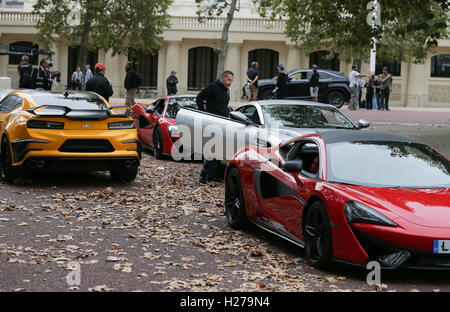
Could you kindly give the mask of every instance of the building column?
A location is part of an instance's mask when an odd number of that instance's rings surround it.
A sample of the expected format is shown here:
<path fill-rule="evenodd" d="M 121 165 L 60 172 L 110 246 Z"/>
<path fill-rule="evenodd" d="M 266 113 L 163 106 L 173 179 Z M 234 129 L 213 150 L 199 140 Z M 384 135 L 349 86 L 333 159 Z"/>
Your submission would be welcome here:
<path fill-rule="evenodd" d="M 166 94 L 166 89 L 165 80 L 170 74 L 173 69 L 177 72 L 177 76 L 179 80 L 178 88 L 183 94 L 187 87 L 187 81 L 188 77 L 187 75 L 187 71 L 182 70 L 180 66 L 180 47 L 181 41 L 167 41 L 165 49 L 165 66 L 161 74 L 163 78 L 161 86 L 163 94 Z"/>
<path fill-rule="evenodd" d="M 293 45 L 289 45 L 288 51 L 287 62 L 287 68 L 290 70 L 301 69 L 302 65 L 302 58 L 301 51 Z"/>
<path fill-rule="evenodd" d="M 127 55 L 118 55 L 112 56 L 112 52 L 109 51 L 105 53 L 104 59 L 104 63 L 106 71 L 104 76 L 111 81 L 114 93 L 112 98 L 121 98 L 125 96 L 125 92 L 123 84 L 124 84 L 125 72 L 124 66 L 127 59 Z"/>
<path fill-rule="evenodd" d="M 225 70 L 231 70 L 235 75 L 233 83 L 230 89 L 230 93 L 231 101 L 238 101 L 240 97 L 240 93 L 245 80 L 245 73 L 241 73 L 241 43 L 228 43 L 228 50 L 225 62 Z"/>
<path fill-rule="evenodd" d="M 422 64 L 414 64 L 413 60 L 411 60 L 409 68 L 409 76 L 406 82 L 408 84 L 407 91 L 407 95 L 406 106 L 413 107 L 426 106 L 428 102 L 428 98 L 423 95 L 428 95 L 429 82 L 430 72 L 430 62 L 428 58 L 428 61 Z"/>

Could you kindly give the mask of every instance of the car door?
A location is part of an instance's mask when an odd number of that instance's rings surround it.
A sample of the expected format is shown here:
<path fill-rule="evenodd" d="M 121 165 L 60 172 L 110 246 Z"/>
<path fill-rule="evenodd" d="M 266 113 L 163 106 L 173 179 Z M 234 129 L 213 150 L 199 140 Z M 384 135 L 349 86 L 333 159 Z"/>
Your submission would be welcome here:
<path fill-rule="evenodd" d="M 0 102 L 0 130 L 3 134 L 6 124 L 5 126 L 5 121 L 8 116 L 9 113 L 16 108 L 21 105 L 22 101 L 22 99 L 16 95 L 13 94 L 6 97 Z"/>
<path fill-rule="evenodd" d="M 291 80 L 288 83 L 287 92 L 287 96 L 288 98 L 299 99 L 304 99 L 310 97 L 309 85 L 309 81 L 307 77 L 308 71 L 298 71 L 291 74 L 290 75 Z"/>

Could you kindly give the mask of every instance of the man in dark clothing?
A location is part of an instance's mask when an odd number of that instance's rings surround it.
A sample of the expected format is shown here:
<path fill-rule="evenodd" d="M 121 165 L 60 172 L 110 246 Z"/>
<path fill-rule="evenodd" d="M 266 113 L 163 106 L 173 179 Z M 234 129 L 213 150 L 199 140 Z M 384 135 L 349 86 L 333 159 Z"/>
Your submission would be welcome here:
<path fill-rule="evenodd" d="M 277 99 L 284 99 L 286 96 L 287 88 L 287 84 L 290 80 L 287 74 L 284 70 L 284 66 L 282 65 L 278 65 L 277 67 L 278 71 L 276 84 L 277 88 Z"/>
<path fill-rule="evenodd" d="M 314 102 L 318 102 L 319 83 L 319 79 L 320 77 L 318 71 L 317 72 L 318 67 L 315 63 L 312 67 L 312 74 L 309 80 L 310 80 L 310 94 Z"/>
<path fill-rule="evenodd" d="M 40 61 L 40 65 L 39 67 L 34 69 L 32 75 L 32 88 L 34 89 L 38 89 L 51 90 L 50 78 L 50 74 L 48 70 L 47 71 L 48 64 L 47 60 L 43 59 Z"/>
<path fill-rule="evenodd" d="M 29 60 L 28 56 L 24 55 L 21 60 L 21 62 L 18 66 L 18 70 L 20 78 L 19 81 L 19 88 L 27 88 L 27 89 L 31 88 L 32 84 L 32 74 L 33 68 L 31 64 L 29 64 Z"/>
<path fill-rule="evenodd" d="M 196 100 L 198 109 L 210 113 L 226 117 L 228 117 L 231 110 L 228 105 L 230 99 L 229 90 L 234 78 L 234 74 L 229 70 L 223 72 L 220 79 L 211 83 L 198 94 Z M 216 170 L 219 164 L 219 160 L 214 159 L 210 160 L 205 160 L 203 168 L 200 174 L 200 183 L 205 184 L 209 181 L 217 181 L 216 174 Z"/>
<path fill-rule="evenodd" d="M 178 79 L 176 76 L 176 72 L 173 70 L 172 69 L 171 74 L 166 80 L 166 82 L 167 92 L 170 97 L 170 95 L 174 95 L 177 93 L 177 89 Z"/>
<path fill-rule="evenodd" d="M 248 70 L 246 74 L 246 78 L 248 83 L 248 94 L 249 92 L 248 99 L 250 101 L 255 101 L 257 100 L 258 92 L 258 82 L 260 75 L 260 73 L 258 69 L 259 66 L 257 62 L 252 62 L 251 66 Z"/>
<path fill-rule="evenodd" d="M 95 66 L 95 73 L 93 77 L 89 80 L 86 86 L 86 91 L 91 91 L 96 93 L 107 99 L 105 100 L 109 102 L 109 98 L 113 95 L 113 91 L 112 86 L 108 79 L 104 76 L 105 74 L 105 68 L 104 64 L 98 62 Z"/>
<path fill-rule="evenodd" d="M 129 107 L 135 106 L 135 102 L 134 98 L 136 94 L 138 88 L 141 82 L 141 79 L 138 73 L 132 68 L 132 64 L 128 61 L 125 65 L 126 75 L 124 83 L 124 86 L 126 90 L 126 100 L 125 105 Z"/>

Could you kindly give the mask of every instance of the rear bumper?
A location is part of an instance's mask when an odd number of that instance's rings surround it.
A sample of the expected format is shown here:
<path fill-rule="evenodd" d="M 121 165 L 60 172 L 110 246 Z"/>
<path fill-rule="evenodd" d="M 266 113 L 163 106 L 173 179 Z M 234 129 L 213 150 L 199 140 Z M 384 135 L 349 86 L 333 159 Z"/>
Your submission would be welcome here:
<path fill-rule="evenodd" d="M 33 156 L 27 158 L 19 168 L 35 171 L 57 172 L 86 171 L 98 171 L 121 170 L 139 167 L 139 159 L 137 156 L 119 157 L 49 157 Z"/>

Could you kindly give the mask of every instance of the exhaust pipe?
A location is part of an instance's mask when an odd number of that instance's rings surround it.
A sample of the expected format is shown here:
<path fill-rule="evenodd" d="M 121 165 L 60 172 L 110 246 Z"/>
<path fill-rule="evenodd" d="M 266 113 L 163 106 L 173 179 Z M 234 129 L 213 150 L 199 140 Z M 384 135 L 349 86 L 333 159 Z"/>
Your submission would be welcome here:
<path fill-rule="evenodd" d="M 29 167 L 32 168 L 36 168 L 36 160 L 31 160 L 29 163 Z"/>
<path fill-rule="evenodd" d="M 40 169 L 41 169 L 45 166 L 45 162 L 43 160 L 40 160 L 36 161 L 36 167 Z"/>
<path fill-rule="evenodd" d="M 132 167 L 132 161 L 130 160 L 126 160 L 124 164 L 125 168 L 127 168 L 127 169 Z"/>

